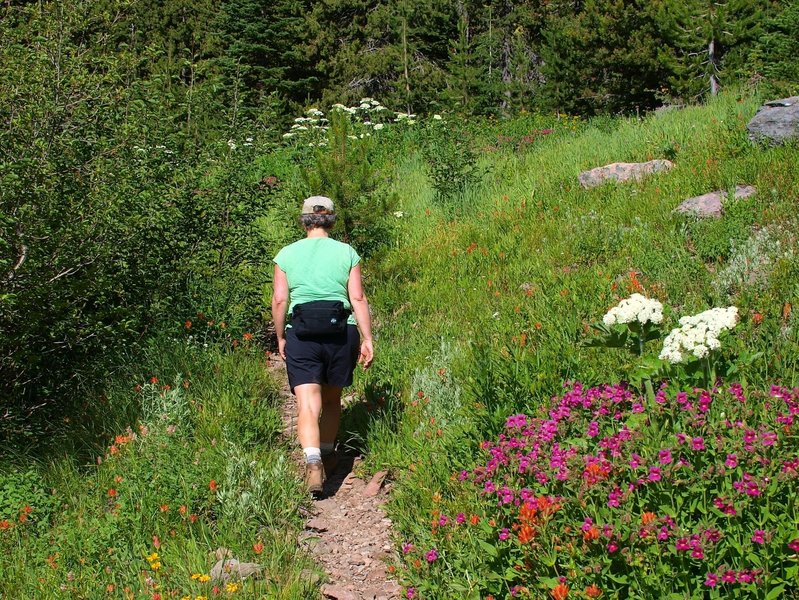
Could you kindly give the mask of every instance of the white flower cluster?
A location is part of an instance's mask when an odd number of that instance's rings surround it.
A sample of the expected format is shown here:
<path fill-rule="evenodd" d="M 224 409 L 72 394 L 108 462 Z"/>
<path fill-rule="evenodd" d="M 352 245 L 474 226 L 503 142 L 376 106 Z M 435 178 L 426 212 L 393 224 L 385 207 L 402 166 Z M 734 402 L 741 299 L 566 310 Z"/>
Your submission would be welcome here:
<path fill-rule="evenodd" d="M 313 147 L 325 147 L 327 143 L 325 139 L 329 128 L 329 121 L 325 116 L 324 112 L 316 108 L 311 108 L 305 112 L 307 116 L 295 118 L 290 130 L 282 135 L 287 140 L 298 136 L 301 141 L 311 140 L 308 146 Z M 358 105 L 350 107 L 337 103 L 331 106 L 332 111 L 344 113 L 356 124 L 375 131 L 383 129 L 383 123 L 374 122 L 377 113 L 388 110 L 373 98 L 362 98 Z M 361 139 L 372 136 L 368 131 L 357 136 L 348 136 L 352 139 Z"/>
<path fill-rule="evenodd" d="M 659 358 L 674 364 L 682 362 L 688 353 L 697 358 L 704 358 L 710 351 L 720 347 L 719 336 L 723 331 L 732 329 L 737 324 L 738 316 L 738 309 L 732 306 L 725 308 L 714 308 L 692 316 L 682 317 L 679 321 L 681 327 L 673 329 L 665 339 Z"/>
<path fill-rule="evenodd" d="M 608 326 L 616 324 L 625 324 L 637 321 L 643 325 L 649 322 L 656 324 L 661 323 L 663 318 L 663 306 L 659 301 L 647 298 L 640 294 L 636 293 L 623 300 L 616 306 L 610 309 L 603 318 L 604 324 Z"/>

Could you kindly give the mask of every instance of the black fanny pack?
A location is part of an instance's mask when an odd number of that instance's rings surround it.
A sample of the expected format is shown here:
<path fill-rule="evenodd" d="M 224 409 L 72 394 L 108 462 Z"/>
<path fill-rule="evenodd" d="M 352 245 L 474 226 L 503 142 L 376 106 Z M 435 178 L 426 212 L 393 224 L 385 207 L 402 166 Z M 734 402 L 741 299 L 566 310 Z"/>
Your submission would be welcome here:
<path fill-rule="evenodd" d="M 296 305 L 292 308 L 291 326 L 298 337 L 327 336 L 341 334 L 346 331 L 347 321 L 351 311 L 345 308 L 343 302 L 339 301 L 320 300 Z"/>

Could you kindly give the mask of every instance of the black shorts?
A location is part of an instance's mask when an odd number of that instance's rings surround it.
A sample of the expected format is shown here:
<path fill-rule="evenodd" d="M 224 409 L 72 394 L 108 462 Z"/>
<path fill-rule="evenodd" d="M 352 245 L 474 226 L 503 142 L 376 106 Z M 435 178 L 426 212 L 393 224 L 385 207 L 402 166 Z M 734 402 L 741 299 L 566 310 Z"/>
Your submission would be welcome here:
<path fill-rule="evenodd" d="M 298 338 L 291 327 L 286 329 L 286 344 L 285 348 L 287 373 L 290 387 L 293 394 L 295 386 L 311 383 L 324 384 L 342 388 L 351 385 L 353 381 L 353 374 L 360 352 L 360 337 L 356 325 L 348 325 L 345 333 L 335 336 L 326 336 L 315 338 Z"/>

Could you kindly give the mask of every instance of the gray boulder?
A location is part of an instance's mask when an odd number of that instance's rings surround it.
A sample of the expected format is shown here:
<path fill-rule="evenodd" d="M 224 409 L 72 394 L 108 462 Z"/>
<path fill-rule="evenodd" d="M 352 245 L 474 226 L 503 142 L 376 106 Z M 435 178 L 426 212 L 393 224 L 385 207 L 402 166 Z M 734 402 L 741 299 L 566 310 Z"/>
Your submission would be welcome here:
<path fill-rule="evenodd" d="M 722 214 L 722 206 L 727 196 L 727 191 L 718 190 L 706 194 L 690 198 L 682 202 L 674 211 L 685 214 L 692 214 L 698 217 L 704 218 L 709 217 L 720 217 Z M 734 194 L 734 198 L 739 199 L 746 198 L 756 193 L 756 189 L 752 186 L 737 185 Z"/>
<path fill-rule="evenodd" d="M 587 189 L 600 185 L 608 181 L 625 182 L 629 180 L 639 180 L 648 175 L 663 171 L 667 171 L 673 167 L 673 162 L 666 160 L 658 159 L 642 163 L 614 163 L 582 172 L 578 177 L 580 184 Z"/>
<path fill-rule="evenodd" d="M 768 102 L 759 108 L 756 114 L 747 125 L 750 140 L 754 142 L 764 142 L 771 145 L 777 145 L 792 139 L 799 139 L 799 96 L 792 97 Z"/>
<path fill-rule="evenodd" d="M 211 580 L 224 582 L 232 579 L 237 580 L 243 579 L 260 574 L 264 567 L 255 563 L 241 562 L 234 558 L 228 559 L 220 559 L 212 568 L 210 572 Z"/>

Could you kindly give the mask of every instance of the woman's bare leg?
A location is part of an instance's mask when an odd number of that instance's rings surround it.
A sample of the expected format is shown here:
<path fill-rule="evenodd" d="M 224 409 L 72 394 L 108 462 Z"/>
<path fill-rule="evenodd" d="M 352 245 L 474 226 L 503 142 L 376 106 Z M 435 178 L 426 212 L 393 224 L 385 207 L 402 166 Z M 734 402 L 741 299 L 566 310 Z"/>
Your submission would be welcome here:
<path fill-rule="evenodd" d="M 298 440 L 303 449 L 311 447 L 320 449 L 320 416 L 322 412 L 322 405 L 323 397 L 321 384 L 310 383 L 295 386 L 294 390 L 297 401 L 298 418 L 297 427 Z"/>
<path fill-rule="evenodd" d="M 319 424 L 320 440 L 321 443 L 334 443 L 336 438 L 340 423 L 342 410 L 341 403 L 342 388 L 326 385 L 321 385 L 321 420 Z"/>

